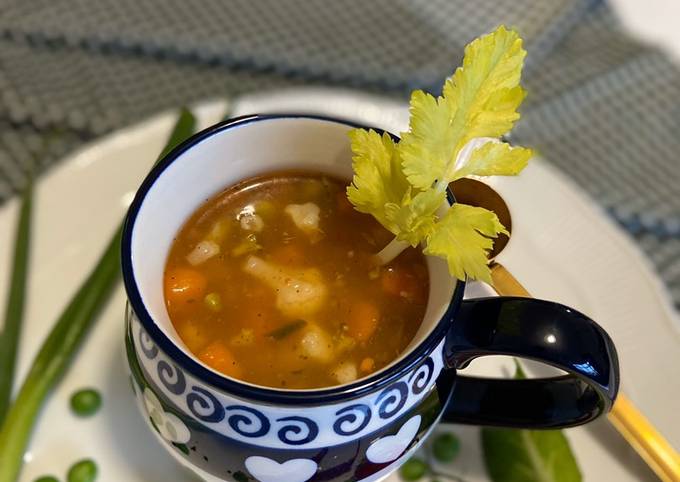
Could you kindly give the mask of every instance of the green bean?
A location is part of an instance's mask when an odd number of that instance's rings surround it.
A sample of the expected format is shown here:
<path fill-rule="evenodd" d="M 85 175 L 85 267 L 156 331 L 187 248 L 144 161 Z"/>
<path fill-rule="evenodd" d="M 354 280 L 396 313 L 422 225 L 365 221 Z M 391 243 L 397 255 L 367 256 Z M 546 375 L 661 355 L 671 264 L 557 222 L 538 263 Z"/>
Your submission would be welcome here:
<path fill-rule="evenodd" d="M 90 459 L 84 459 L 74 464 L 69 470 L 67 476 L 67 482 L 92 482 L 96 479 L 98 470 L 94 461 Z"/>
<path fill-rule="evenodd" d="M 73 412 L 77 415 L 83 417 L 90 416 L 96 413 L 101 406 L 102 398 L 98 391 L 94 389 L 81 389 L 73 394 L 70 399 L 70 405 Z"/>
<path fill-rule="evenodd" d="M 10 410 L 0 433 L 0 482 L 11 482 L 15 480 L 20 468 L 23 452 L 30 436 L 32 426 L 46 396 L 67 368 L 72 357 L 99 310 L 118 280 L 119 272 L 120 228 L 118 229 L 99 262 L 61 315 L 44 342 L 35 358 L 27 376 Z"/>
<path fill-rule="evenodd" d="M 39 350 L 0 431 L 0 482 L 14 482 L 17 478 L 21 468 L 25 448 L 28 442 L 39 411 L 46 397 L 67 369 L 81 341 L 94 321 L 101 307 L 108 298 L 120 275 L 120 246 L 121 226 L 116 231 L 94 269 L 63 311 Z M 195 122 L 194 116 L 187 109 L 183 109 L 168 140 L 164 153 L 169 150 L 167 146 L 176 146 L 193 133 Z"/>
<path fill-rule="evenodd" d="M 22 195 L 20 211 L 18 219 L 14 246 L 12 274 L 10 280 L 4 322 L 0 338 L 0 428 L 10 405 L 16 360 L 17 350 L 21 329 L 21 323 L 23 315 L 30 243 L 30 231 L 32 204 L 32 183 L 30 179 Z"/>
<path fill-rule="evenodd" d="M 56 477 L 52 476 L 42 476 L 34 480 L 34 482 L 59 482 L 59 481 Z"/>

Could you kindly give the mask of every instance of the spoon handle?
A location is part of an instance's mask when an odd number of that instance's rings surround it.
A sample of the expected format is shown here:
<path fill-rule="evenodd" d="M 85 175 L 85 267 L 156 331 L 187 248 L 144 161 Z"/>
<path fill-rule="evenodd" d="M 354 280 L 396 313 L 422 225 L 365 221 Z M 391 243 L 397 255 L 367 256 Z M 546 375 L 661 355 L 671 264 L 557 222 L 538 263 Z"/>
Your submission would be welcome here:
<path fill-rule="evenodd" d="M 502 265 L 494 261 L 492 261 L 490 265 L 492 283 L 492 287 L 500 296 L 509 296 L 532 297 L 529 293 L 515 277 Z"/>
<path fill-rule="evenodd" d="M 608 416 L 609 421 L 645 461 L 659 478 L 665 482 L 680 482 L 680 457 L 669 443 L 642 414 L 623 393 L 619 393 L 616 401 Z"/>
<path fill-rule="evenodd" d="M 624 394 L 620 392 L 608 416 L 609 421 L 663 482 L 680 482 L 680 456 L 670 444 Z M 490 265 L 492 283 L 492 287 L 500 296 L 513 296 L 532 297 L 529 293 L 515 277 L 503 266 L 493 260 Z"/>

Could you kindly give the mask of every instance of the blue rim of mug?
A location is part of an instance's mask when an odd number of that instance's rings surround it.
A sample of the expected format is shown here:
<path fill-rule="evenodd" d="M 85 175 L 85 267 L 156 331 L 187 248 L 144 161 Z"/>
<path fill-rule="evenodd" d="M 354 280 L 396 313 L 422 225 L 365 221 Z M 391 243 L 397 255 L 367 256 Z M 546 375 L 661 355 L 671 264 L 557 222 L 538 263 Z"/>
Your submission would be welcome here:
<path fill-rule="evenodd" d="M 373 375 L 349 384 L 319 389 L 280 390 L 270 387 L 255 385 L 224 376 L 206 367 L 175 344 L 156 324 L 144 305 L 135 278 L 132 263 L 132 237 L 137 216 L 149 191 L 169 166 L 195 145 L 219 133 L 257 122 L 288 119 L 308 119 L 339 124 L 355 128 L 372 129 L 381 134 L 386 132 L 397 141 L 399 137 L 382 129 L 366 126 L 350 121 L 326 116 L 291 113 L 275 114 L 256 114 L 232 118 L 216 124 L 195 134 L 169 152 L 153 167 L 140 186 L 128 210 L 122 234 L 121 257 L 124 286 L 132 309 L 151 338 L 176 364 L 203 382 L 217 389 L 238 397 L 273 404 L 313 405 L 353 399 L 384 388 L 417 366 L 444 337 L 462 300 L 465 282 L 458 280 L 445 313 L 425 339 L 395 364 L 378 371 Z M 449 200 L 453 203 L 453 196 L 449 190 Z"/>

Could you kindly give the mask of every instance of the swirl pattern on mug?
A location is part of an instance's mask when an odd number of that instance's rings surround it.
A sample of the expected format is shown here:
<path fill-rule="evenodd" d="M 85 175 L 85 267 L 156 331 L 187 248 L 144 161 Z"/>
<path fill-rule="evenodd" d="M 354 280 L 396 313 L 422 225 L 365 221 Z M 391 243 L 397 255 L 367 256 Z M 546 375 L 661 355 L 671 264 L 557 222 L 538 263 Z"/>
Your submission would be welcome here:
<path fill-rule="evenodd" d="M 303 445 L 315 440 L 319 432 L 318 425 L 312 420 L 308 418 L 299 416 L 290 416 L 277 419 L 277 422 L 290 422 L 279 429 L 278 434 L 279 439 L 286 444 L 295 445 Z"/>
<path fill-rule="evenodd" d="M 216 423 L 221 422 L 225 416 L 225 409 L 211 392 L 200 387 L 192 386 L 192 391 L 186 395 L 186 399 L 187 405 L 192 415 L 203 422 Z"/>
<path fill-rule="evenodd" d="M 408 377 L 408 382 L 412 382 L 411 388 L 411 392 L 416 395 L 421 393 L 430 386 L 430 382 L 432 378 L 435 368 L 434 361 L 430 356 Z"/>
<path fill-rule="evenodd" d="M 159 352 L 158 348 L 151 339 L 146 332 L 142 330 L 139 337 L 139 345 L 142 351 L 147 358 L 151 360 L 155 358 Z"/>
<path fill-rule="evenodd" d="M 261 411 L 242 405 L 235 405 L 226 407 L 227 412 L 236 411 L 238 412 L 228 416 L 227 421 L 228 425 L 237 433 L 245 437 L 254 438 L 265 436 L 269 431 L 271 424 L 268 418 Z"/>
<path fill-rule="evenodd" d="M 374 403 L 378 406 L 378 415 L 383 419 L 389 419 L 398 413 L 405 404 L 409 394 L 408 385 L 403 381 L 398 381 L 381 392 Z"/>
<path fill-rule="evenodd" d="M 160 359 L 157 366 L 158 377 L 167 390 L 176 395 L 180 395 L 184 393 L 186 388 L 186 380 L 182 371 L 175 365 Z"/>
<path fill-rule="evenodd" d="M 192 421 L 203 424 L 206 428 L 228 438 L 272 448 L 318 448 L 345 443 L 381 429 L 420 402 L 431 390 L 444 365 L 442 354 L 443 340 L 420 364 L 380 391 L 342 402 L 305 408 L 304 412 L 275 405 L 237 398 L 208 385 L 178 365 L 166 355 L 161 346 L 154 344 L 134 315 L 131 319 L 132 343 L 144 377 L 157 396 L 175 407 L 175 412 L 184 414 L 188 422 Z"/>
<path fill-rule="evenodd" d="M 333 425 L 333 429 L 338 435 L 347 436 L 352 436 L 362 431 L 370 422 L 372 414 L 371 409 L 368 405 L 362 404 L 355 404 L 343 408 L 339 410 L 334 415 L 338 416 Z"/>

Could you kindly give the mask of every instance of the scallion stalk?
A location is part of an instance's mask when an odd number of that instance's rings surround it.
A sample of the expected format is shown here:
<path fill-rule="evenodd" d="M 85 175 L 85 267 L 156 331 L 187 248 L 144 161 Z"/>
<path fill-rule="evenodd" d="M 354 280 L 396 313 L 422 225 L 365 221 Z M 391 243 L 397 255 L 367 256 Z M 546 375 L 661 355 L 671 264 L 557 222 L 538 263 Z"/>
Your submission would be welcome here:
<path fill-rule="evenodd" d="M 38 352 L 12 406 L 9 411 L 0 431 L 0 482 L 15 482 L 21 469 L 24 451 L 29 439 L 39 411 L 46 397 L 65 372 L 85 335 L 94 322 L 102 306 L 108 298 L 120 276 L 120 245 L 121 227 L 119 227 L 95 267 L 60 316 Z M 159 159 L 194 132 L 195 119 L 190 111 L 183 109 Z"/>
<path fill-rule="evenodd" d="M 0 428 L 10 406 L 19 337 L 21 332 L 21 326 L 24 310 L 26 285 L 30 245 L 30 231 L 33 190 L 32 182 L 30 178 L 21 196 L 21 203 L 14 243 L 13 262 L 4 321 L 0 335 Z"/>

